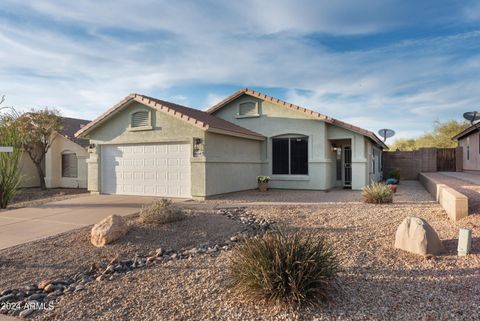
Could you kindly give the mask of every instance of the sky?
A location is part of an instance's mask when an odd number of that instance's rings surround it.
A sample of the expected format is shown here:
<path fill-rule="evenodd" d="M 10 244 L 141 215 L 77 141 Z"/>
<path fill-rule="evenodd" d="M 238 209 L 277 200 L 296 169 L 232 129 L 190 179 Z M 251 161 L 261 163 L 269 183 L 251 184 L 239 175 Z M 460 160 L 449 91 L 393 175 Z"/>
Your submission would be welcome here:
<path fill-rule="evenodd" d="M 382 128 L 393 128 L 397 133 L 396 138 L 414 137 L 432 129 L 433 121 L 462 120 L 462 112 L 480 109 L 480 1 L 343 0 L 205 1 L 138 0 L 134 1 L 60 0 L 25 1 L 3 0 L 0 9 L 0 94 L 7 96 L 4 104 L 20 110 L 47 107 L 59 109 L 63 116 L 92 119 L 131 93 L 135 92 L 199 109 L 205 109 L 241 88 L 247 87 L 331 116 L 375 132 Z"/>

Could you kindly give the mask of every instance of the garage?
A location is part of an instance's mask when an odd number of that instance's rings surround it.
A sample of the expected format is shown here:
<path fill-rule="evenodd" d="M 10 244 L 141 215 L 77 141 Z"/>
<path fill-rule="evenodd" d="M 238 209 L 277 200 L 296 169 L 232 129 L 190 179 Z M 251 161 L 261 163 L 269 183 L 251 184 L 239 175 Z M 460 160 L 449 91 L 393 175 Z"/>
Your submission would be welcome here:
<path fill-rule="evenodd" d="M 190 144 L 166 143 L 159 143 L 157 144 L 135 144 L 113 145 L 103 145 L 101 150 L 102 158 L 101 171 L 102 189 L 102 193 L 109 194 L 153 196 L 175 197 L 191 198 L 191 187 Z"/>

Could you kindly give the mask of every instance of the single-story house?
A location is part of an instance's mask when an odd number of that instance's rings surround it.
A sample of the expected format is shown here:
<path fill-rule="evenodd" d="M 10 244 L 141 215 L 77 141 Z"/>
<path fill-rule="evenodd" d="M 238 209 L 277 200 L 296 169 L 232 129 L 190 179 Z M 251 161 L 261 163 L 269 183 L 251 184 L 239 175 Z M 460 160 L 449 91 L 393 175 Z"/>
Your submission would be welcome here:
<path fill-rule="evenodd" d="M 91 121 L 88 120 L 63 117 L 63 127 L 60 131 L 53 134 L 52 139 L 52 144 L 45 157 L 45 161 L 42 165 L 45 175 L 45 182 L 48 188 L 87 188 L 87 165 L 86 161 L 88 157 L 87 149 L 89 144 L 88 140 L 75 137 L 75 133 Z M 37 187 L 40 185 L 36 167 L 30 158 L 27 153 L 23 153 L 21 159 L 22 173 L 23 179 L 20 187 Z"/>
<path fill-rule="evenodd" d="M 382 151 L 388 147 L 372 132 L 249 89 L 242 89 L 205 112 L 139 94 L 131 94 L 76 133 L 76 137 L 82 137 L 90 140 L 88 167 L 88 189 L 94 193 L 163 196 L 202 199 L 214 195 L 256 188 L 258 175 L 271 175 L 270 188 L 328 190 L 334 187 L 360 189 L 368 183 L 382 179 Z"/>
<path fill-rule="evenodd" d="M 480 170 L 480 123 L 472 125 L 453 137 L 453 140 L 456 140 L 458 142 L 458 146 L 462 147 L 463 157 L 463 170 Z"/>

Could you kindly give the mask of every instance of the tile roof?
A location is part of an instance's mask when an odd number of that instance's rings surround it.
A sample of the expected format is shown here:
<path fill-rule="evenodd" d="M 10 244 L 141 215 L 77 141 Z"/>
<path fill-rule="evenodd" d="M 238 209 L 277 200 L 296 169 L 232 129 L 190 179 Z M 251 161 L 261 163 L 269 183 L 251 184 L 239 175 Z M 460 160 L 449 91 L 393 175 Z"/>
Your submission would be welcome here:
<path fill-rule="evenodd" d="M 131 94 L 117 104 L 78 131 L 75 135 L 77 137 L 84 135 L 104 120 L 110 115 L 116 112 L 132 101 L 136 101 L 143 104 L 181 119 L 207 131 L 236 136 L 240 136 L 252 139 L 261 140 L 266 139 L 263 135 L 244 128 L 200 110 L 195 109 L 169 102 L 140 94 Z"/>
<path fill-rule="evenodd" d="M 74 118 L 62 117 L 63 123 L 63 127 L 62 129 L 58 131 L 61 135 L 83 147 L 87 147 L 89 145 L 89 141 L 88 139 L 78 138 L 74 134 L 84 126 L 90 122 L 89 120 L 78 119 Z"/>
<path fill-rule="evenodd" d="M 245 94 L 254 97 L 271 102 L 284 107 L 294 110 L 299 111 L 311 116 L 316 117 L 325 121 L 328 123 L 344 128 L 363 135 L 371 139 L 378 144 L 387 150 L 388 148 L 382 140 L 372 132 L 339 120 L 300 106 L 293 104 L 287 102 L 267 95 L 247 88 L 243 88 L 233 94 L 210 108 L 207 111 L 207 113 L 214 114 L 213 113 L 241 96 Z"/>

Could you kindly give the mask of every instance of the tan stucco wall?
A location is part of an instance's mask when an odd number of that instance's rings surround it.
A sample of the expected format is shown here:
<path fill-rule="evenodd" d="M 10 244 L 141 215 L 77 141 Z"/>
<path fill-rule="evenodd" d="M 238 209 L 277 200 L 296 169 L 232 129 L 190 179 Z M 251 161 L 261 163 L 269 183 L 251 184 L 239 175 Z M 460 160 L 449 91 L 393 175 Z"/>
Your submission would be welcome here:
<path fill-rule="evenodd" d="M 462 147 L 463 151 L 463 170 L 480 170 L 480 162 L 479 139 L 479 133 L 477 132 L 463 138 L 458 141 L 458 145 Z M 467 159 L 467 150 L 469 150 L 469 159 Z M 469 146 L 469 148 L 466 147 Z"/>
<path fill-rule="evenodd" d="M 86 160 L 88 156 L 86 149 L 79 145 L 60 135 L 56 135 L 52 144 L 45 158 L 45 180 L 48 188 L 60 187 L 67 188 L 87 188 L 87 165 Z M 62 177 L 61 154 L 68 151 L 73 152 L 76 154 L 78 162 L 77 165 L 77 178 Z"/>
<path fill-rule="evenodd" d="M 87 188 L 87 165 L 86 160 L 88 156 L 86 149 L 60 135 L 55 135 L 52 144 L 45 157 L 45 160 L 42 166 L 45 174 L 45 181 L 48 188 Z M 27 154 L 23 152 L 21 162 L 23 179 L 20 187 L 38 187 L 39 183 L 38 174 L 35 166 Z M 78 161 L 78 178 L 68 178 L 62 177 L 61 168 L 61 153 L 64 151 L 71 151 L 76 153 Z"/>
<path fill-rule="evenodd" d="M 269 185 L 274 188 L 303 189 L 315 189 L 324 190 L 332 188 L 335 184 L 334 178 L 335 174 L 334 154 L 332 153 L 330 139 L 349 139 L 352 143 L 352 189 L 361 189 L 368 181 L 368 170 L 364 136 L 342 128 L 328 124 L 323 121 L 299 111 L 292 110 L 267 101 L 245 95 L 240 97 L 214 113 L 214 115 L 264 135 L 268 138 L 262 147 L 265 151 L 267 157 L 263 160 L 262 175 L 270 175 L 272 179 Z M 308 136 L 309 144 L 309 174 L 305 176 L 295 175 L 272 175 L 272 138 L 278 135 L 295 134 Z M 238 117 L 238 104 L 246 101 L 253 101 L 258 104 L 260 117 Z"/>
<path fill-rule="evenodd" d="M 90 142 L 98 146 L 91 151 L 88 163 L 89 191 L 96 193 L 101 192 L 101 174 L 100 170 L 101 154 L 101 145 L 110 144 L 137 144 L 171 142 L 186 143 L 192 145 L 193 137 L 205 139 L 205 131 L 191 124 L 160 111 L 158 111 L 137 102 L 133 102 L 127 106 L 121 111 L 111 117 L 89 133 Z M 192 197 L 203 197 L 207 196 L 205 178 L 206 174 L 204 157 L 193 158 L 193 153 L 192 151 L 191 181 Z M 152 130 L 133 131 L 129 130 L 131 114 L 140 110 L 149 110 L 152 114 Z"/>

